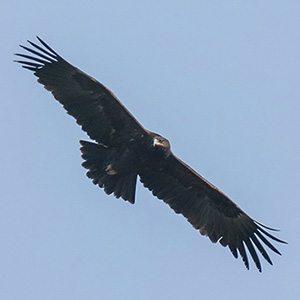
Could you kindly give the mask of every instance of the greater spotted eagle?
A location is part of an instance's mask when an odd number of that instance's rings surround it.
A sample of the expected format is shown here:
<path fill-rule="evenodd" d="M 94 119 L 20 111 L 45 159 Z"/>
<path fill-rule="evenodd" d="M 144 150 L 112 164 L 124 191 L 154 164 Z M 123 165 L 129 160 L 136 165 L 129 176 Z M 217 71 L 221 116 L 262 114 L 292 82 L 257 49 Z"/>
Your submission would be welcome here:
<path fill-rule="evenodd" d="M 157 134 L 146 130 L 121 103 L 112 92 L 99 82 L 81 71 L 66 61 L 43 41 L 37 37 L 41 45 L 28 41 L 32 47 L 20 46 L 31 54 L 15 54 L 27 60 L 17 60 L 23 67 L 32 71 L 38 78 L 38 82 L 44 85 L 63 106 L 95 143 L 86 141 L 80 141 L 84 168 L 88 169 L 87 176 L 92 179 L 93 183 L 104 189 L 107 194 L 113 194 L 117 198 L 121 197 L 131 203 L 135 202 L 136 181 L 138 176 L 145 187 L 152 191 L 153 195 L 167 203 L 175 212 L 181 214 L 203 235 L 208 236 L 213 243 L 219 242 L 223 247 L 228 246 L 234 257 L 238 258 L 238 252 L 249 270 L 249 263 L 246 250 L 247 248 L 257 268 L 261 272 L 261 264 L 255 246 L 268 263 L 273 264 L 263 244 L 278 254 L 281 254 L 270 242 L 266 237 L 282 243 L 286 243 L 270 234 L 267 230 L 274 230 L 255 221 L 243 211 L 223 193 L 177 157 L 171 152 L 169 140 Z"/>

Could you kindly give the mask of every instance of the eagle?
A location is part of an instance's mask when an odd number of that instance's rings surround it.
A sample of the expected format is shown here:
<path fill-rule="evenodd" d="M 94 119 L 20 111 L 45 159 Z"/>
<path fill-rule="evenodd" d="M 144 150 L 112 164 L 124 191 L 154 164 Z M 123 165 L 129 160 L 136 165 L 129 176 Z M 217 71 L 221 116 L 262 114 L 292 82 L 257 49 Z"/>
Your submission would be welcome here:
<path fill-rule="evenodd" d="M 31 47 L 20 45 L 28 54 L 15 54 L 23 59 L 17 61 L 23 68 L 33 71 L 39 82 L 52 93 L 55 99 L 61 103 L 68 114 L 74 117 L 76 121 L 94 142 L 86 141 L 80 141 L 83 161 L 82 166 L 88 170 L 87 175 L 94 184 L 104 189 L 105 193 L 110 194 L 134 204 L 137 178 L 151 191 L 153 195 L 167 203 L 177 214 L 182 214 L 201 235 L 208 236 L 212 243 L 219 243 L 224 247 L 228 246 L 235 259 L 240 255 L 247 269 L 249 269 L 249 253 L 260 273 L 262 268 L 258 252 L 268 263 L 273 264 L 265 248 L 266 246 L 277 254 L 282 255 L 270 241 L 270 239 L 280 243 L 286 243 L 268 232 L 273 229 L 255 221 L 221 191 L 173 154 L 168 140 L 160 135 L 144 128 L 125 107 L 109 89 L 92 77 L 86 74 L 69 63 L 44 42 L 41 38 L 37 37 L 39 43 L 28 41 Z"/>

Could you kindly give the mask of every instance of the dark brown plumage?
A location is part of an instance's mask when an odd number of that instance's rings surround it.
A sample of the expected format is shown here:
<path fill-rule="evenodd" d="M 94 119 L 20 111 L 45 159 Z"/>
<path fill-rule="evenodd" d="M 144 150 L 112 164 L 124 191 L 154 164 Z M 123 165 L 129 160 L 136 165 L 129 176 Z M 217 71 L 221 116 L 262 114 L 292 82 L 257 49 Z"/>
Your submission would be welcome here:
<path fill-rule="evenodd" d="M 266 229 L 273 230 L 255 221 L 245 213 L 223 193 L 175 156 L 171 151 L 169 142 L 164 138 L 145 129 L 120 102 L 113 93 L 100 83 L 67 62 L 38 37 L 41 46 L 29 41 L 32 48 L 20 46 L 34 55 L 20 54 L 15 54 L 27 60 L 17 60 L 23 67 L 33 71 L 39 82 L 44 85 L 63 106 L 69 114 L 75 118 L 77 122 L 95 143 L 80 140 L 84 167 L 88 169 L 87 176 L 92 179 L 93 183 L 100 186 L 108 194 L 112 194 L 134 204 L 137 175 L 141 181 L 154 195 L 168 204 L 177 213 L 181 213 L 203 235 L 207 235 L 214 244 L 219 241 L 222 246 L 228 246 L 235 258 L 240 254 L 247 268 L 249 264 L 246 252 L 247 248 L 258 270 L 262 271 L 257 249 L 270 264 L 273 264 L 263 245 L 264 244 L 279 255 L 281 253 L 265 238 L 268 237 L 278 242 L 285 243 L 267 232 Z"/>

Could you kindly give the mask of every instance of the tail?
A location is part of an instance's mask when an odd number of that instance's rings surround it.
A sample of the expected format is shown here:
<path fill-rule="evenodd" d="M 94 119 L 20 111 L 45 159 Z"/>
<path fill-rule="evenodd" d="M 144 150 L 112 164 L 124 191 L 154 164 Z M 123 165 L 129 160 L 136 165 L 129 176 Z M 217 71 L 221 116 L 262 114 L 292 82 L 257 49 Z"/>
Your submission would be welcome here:
<path fill-rule="evenodd" d="M 85 161 L 81 164 L 84 168 L 88 169 L 87 176 L 92 179 L 93 183 L 104 189 L 107 194 L 113 193 L 116 198 L 120 197 L 129 202 L 133 204 L 135 201 L 135 195 L 137 174 L 135 173 L 118 172 L 113 169 L 111 164 L 113 159 L 114 150 L 108 148 L 103 145 L 89 142 L 85 141 L 80 141 L 81 146 L 82 157 Z"/>

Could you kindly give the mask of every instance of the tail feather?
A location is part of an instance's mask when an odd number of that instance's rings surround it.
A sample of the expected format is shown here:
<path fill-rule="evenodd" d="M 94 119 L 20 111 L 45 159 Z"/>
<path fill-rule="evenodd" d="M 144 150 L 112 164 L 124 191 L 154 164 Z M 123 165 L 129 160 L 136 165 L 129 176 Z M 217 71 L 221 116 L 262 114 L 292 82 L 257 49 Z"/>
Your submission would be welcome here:
<path fill-rule="evenodd" d="M 124 199 L 126 199 L 132 203 L 134 203 L 136 186 L 137 174 L 130 174 L 126 177 L 124 177 L 120 179 L 117 183 L 115 187 L 114 195 L 118 198 L 121 197 Z M 132 202 L 128 199 L 133 199 L 133 202 Z"/>
<path fill-rule="evenodd" d="M 85 141 L 80 141 L 82 146 L 80 149 L 82 153 L 82 157 L 85 161 L 81 164 L 84 168 L 88 169 L 87 176 L 92 179 L 93 183 L 104 189 L 107 194 L 111 194 L 114 193 L 115 197 L 120 198 L 120 197 L 128 201 L 133 204 L 135 201 L 135 195 L 137 175 L 136 173 L 120 172 L 117 173 L 110 169 L 114 154 L 113 150 L 108 148 L 103 145 L 89 142 Z"/>

